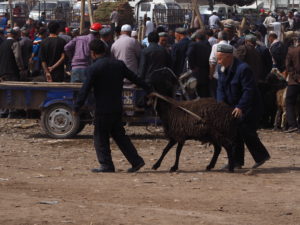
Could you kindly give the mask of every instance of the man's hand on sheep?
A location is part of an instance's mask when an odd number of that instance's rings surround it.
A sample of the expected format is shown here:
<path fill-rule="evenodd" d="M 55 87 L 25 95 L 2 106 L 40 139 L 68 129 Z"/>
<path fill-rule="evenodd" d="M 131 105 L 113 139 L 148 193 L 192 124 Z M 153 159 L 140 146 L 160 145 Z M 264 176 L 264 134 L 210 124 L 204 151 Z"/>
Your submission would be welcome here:
<path fill-rule="evenodd" d="M 242 117 L 242 110 L 238 108 L 235 108 L 232 113 L 232 114 L 235 118 L 239 118 Z"/>

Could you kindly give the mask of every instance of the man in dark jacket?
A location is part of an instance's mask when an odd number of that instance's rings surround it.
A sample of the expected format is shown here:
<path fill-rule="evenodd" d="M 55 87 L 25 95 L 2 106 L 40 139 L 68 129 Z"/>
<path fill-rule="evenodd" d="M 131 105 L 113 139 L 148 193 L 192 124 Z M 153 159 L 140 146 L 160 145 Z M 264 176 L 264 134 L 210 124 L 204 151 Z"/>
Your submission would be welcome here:
<path fill-rule="evenodd" d="M 209 70 L 210 68 L 209 63 L 209 59 L 211 51 L 211 47 L 207 42 L 206 35 L 205 31 L 199 31 L 196 35 L 195 40 L 196 38 L 196 42 L 192 42 L 189 46 L 187 53 L 188 61 L 190 69 L 192 69 L 194 77 L 197 79 L 197 91 L 199 96 L 202 97 L 209 97 L 210 93 L 209 92 Z"/>
<path fill-rule="evenodd" d="M 22 57 L 23 62 L 25 70 L 27 70 L 29 74 L 29 60 L 31 56 L 33 46 L 33 42 L 32 41 L 29 37 L 29 33 L 27 29 L 26 31 L 26 28 L 22 28 L 21 31 L 21 38 L 20 42 Z"/>
<path fill-rule="evenodd" d="M 300 129 L 299 119 L 298 121 L 298 125 L 296 119 L 297 117 L 295 108 L 298 95 L 300 95 L 300 36 L 298 39 L 298 43 L 297 47 L 290 47 L 287 55 L 286 62 L 286 68 L 289 76 L 287 92 L 286 97 L 286 107 L 287 119 L 289 127 L 289 129 L 285 132 L 294 132 Z"/>
<path fill-rule="evenodd" d="M 18 81 L 23 78 L 27 76 L 27 71 L 25 70 L 22 58 L 21 49 L 20 43 L 18 42 L 19 34 L 18 32 L 10 28 L 7 32 L 7 39 L 3 41 L 1 45 L 0 46 L 0 80 L 11 81 Z M 8 115 L 11 118 L 17 116 L 16 111 L 4 109 L 0 109 L 0 117 L 5 119 Z"/>
<path fill-rule="evenodd" d="M 248 65 L 233 57 L 233 47 L 228 45 L 219 45 L 217 49 L 217 56 L 219 67 L 218 72 L 219 76 L 218 81 L 217 98 L 218 102 L 224 102 L 235 108 L 231 114 L 238 119 L 239 125 L 239 132 L 240 136 L 234 151 L 235 155 L 234 156 L 236 165 L 240 166 L 244 165 L 244 143 L 245 143 L 256 163 L 254 164 L 253 168 L 257 168 L 270 158 L 269 154 L 257 135 L 257 126 L 262 113 L 262 107 L 260 95 L 255 83 L 254 75 Z"/>
<path fill-rule="evenodd" d="M 263 80 L 263 66 L 261 57 L 257 51 L 256 52 L 255 47 L 251 42 L 252 38 L 254 41 L 255 37 L 255 36 L 250 34 L 245 36 L 245 44 L 239 46 L 235 52 L 235 56 L 240 60 L 248 64 L 253 72 L 253 74 L 255 78 L 256 81 Z"/>
<path fill-rule="evenodd" d="M 134 172 L 140 169 L 145 164 L 143 159 L 138 155 L 137 151 L 127 135 L 125 135 L 125 131 L 122 122 L 122 100 L 123 80 L 125 78 L 149 91 L 151 89 L 131 71 L 127 68 L 123 62 L 115 59 L 111 58 L 105 56 L 105 45 L 102 41 L 94 39 L 90 44 L 91 55 L 95 62 L 86 69 L 86 79 L 80 92 L 75 107 L 75 112 L 78 112 L 80 108 L 84 103 L 92 88 L 94 93 L 96 104 L 95 119 L 94 142 L 98 160 L 100 164 L 100 168 L 93 169 L 92 172 L 114 172 L 115 168 L 112 160 L 109 139 L 111 135 L 120 149 L 132 166 L 127 172 Z"/>
<path fill-rule="evenodd" d="M 187 33 L 186 29 L 182 28 L 177 28 L 175 31 L 175 36 L 177 43 L 176 43 L 172 46 L 171 57 L 172 55 L 173 67 L 174 73 L 178 76 L 184 72 L 186 72 L 185 71 L 187 64 L 187 59 L 186 55 L 190 41 L 188 37 L 187 38 Z"/>
<path fill-rule="evenodd" d="M 0 47 L 0 77 L 2 80 L 13 81 L 18 81 L 22 76 L 22 78 L 27 75 L 27 71 L 25 70 L 22 58 L 21 49 L 20 43 L 18 42 L 19 34 L 18 32 L 10 28 L 7 32 L 7 39 L 3 41 L 3 42 Z"/>
<path fill-rule="evenodd" d="M 270 44 L 270 51 L 273 61 L 273 67 L 278 69 L 281 73 L 282 72 L 285 70 L 285 66 L 286 50 L 283 43 L 277 39 L 277 34 L 273 33 L 272 33 L 270 34 L 269 35 L 268 40 Z"/>
<path fill-rule="evenodd" d="M 159 35 L 155 32 L 151 32 L 148 36 L 149 45 L 147 48 L 143 49 L 141 53 L 141 57 L 139 67 L 139 76 L 148 83 L 150 81 L 151 77 L 150 77 L 152 72 L 158 69 L 165 67 L 170 67 L 172 66 L 172 62 L 171 57 L 168 53 L 166 49 L 158 44 L 159 39 Z"/>
<path fill-rule="evenodd" d="M 261 73 L 259 78 L 258 81 L 263 81 L 270 72 L 272 68 L 272 57 L 270 53 L 269 49 L 264 46 L 258 44 L 257 41 L 257 37 L 253 35 L 250 34 L 245 37 L 245 44 L 249 46 L 254 47 L 257 52 L 259 55 L 261 68 L 259 69 Z"/>

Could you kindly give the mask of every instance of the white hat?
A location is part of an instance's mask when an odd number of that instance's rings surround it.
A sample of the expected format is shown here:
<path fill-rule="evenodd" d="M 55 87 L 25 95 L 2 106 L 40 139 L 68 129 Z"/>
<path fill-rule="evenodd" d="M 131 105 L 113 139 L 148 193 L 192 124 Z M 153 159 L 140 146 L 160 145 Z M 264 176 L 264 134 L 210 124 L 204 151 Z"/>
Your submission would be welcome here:
<path fill-rule="evenodd" d="M 126 24 L 121 27 L 121 31 L 130 32 L 132 31 L 132 29 L 130 25 L 128 24 Z"/>
<path fill-rule="evenodd" d="M 137 31 L 132 31 L 131 36 L 131 37 L 135 37 L 138 36 Z"/>

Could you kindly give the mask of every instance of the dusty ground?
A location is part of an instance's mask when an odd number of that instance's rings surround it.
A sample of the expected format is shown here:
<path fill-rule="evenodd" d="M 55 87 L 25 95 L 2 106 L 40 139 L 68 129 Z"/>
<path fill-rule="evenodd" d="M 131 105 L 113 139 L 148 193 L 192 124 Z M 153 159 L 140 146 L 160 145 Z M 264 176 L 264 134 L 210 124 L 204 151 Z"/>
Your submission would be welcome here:
<path fill-rule="evenodd" d="M 174 162 L 174 149 L 167 157 L 158 171 L 151 171 L 151 166 L 159 156 L 166 141 L 161 136 L 156 137 L 147 132 L 143 127 L 131 127 L 127 129 L 134 143 L 145 160 L 147 165 L 138 173 L 128 174 L 124 172 L 129 166 L 114 143 L 112 144 L 113 158 L 118 172 L 113 174 L 92 174 L 89 169 L 98 166 L 92 143 L 92 127 L 88 126 L 76 139 L 62 140 L 56 140 L 50 139 L 43 135 L 34 120 L 9 120 L 1 119 L 0 127 L 0 225 L 34 225 L 49 224 L 53 225 L 68 224 L 89 225 L 162 224 L 166 225 L 185 224 L 203 224 L 207 225 L 226 224 L 236 224 L 295 225 L 300 224 L 300 134 L 286 134 L 264 130 L 260 131 L 260 135 L 270 152 L 272 159 L 251 175 L 244 174 L 254 162 L 247 152 L 246 159 L 246 168 L 231 174 L 218 170 L 227 160 L 223 151 L 215 170 L 211 172 L 203 171 L 212 155 L 211 147 L 201 145 L 197 142 L 192 141 L 187 143 L 183 150 L 179 173 L 171 173 L 167 172 Z"/>

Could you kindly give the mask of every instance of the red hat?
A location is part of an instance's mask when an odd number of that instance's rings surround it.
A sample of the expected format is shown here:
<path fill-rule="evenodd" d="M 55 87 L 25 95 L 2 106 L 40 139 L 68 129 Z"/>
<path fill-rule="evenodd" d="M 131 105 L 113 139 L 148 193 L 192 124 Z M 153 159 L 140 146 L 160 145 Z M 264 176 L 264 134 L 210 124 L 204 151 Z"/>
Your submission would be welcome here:
<path fill-rule="evenodd" d="M 101 30 L 102 26 L 102 24 L 100 23 L 93 23 L 91 27 L 90 26 L 90 31 L 93 32 L 99 32 Z"/>
<path fill-rule="evenodd" d="M 65 32 L 68 33 L 71 31 L 69 27 L 65 27 Z"/>

